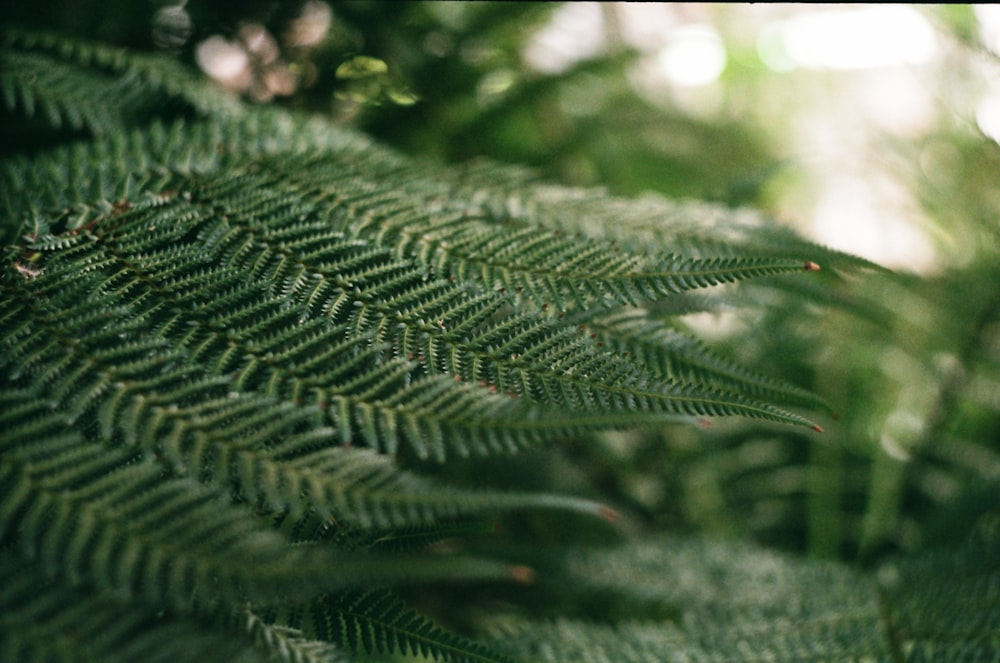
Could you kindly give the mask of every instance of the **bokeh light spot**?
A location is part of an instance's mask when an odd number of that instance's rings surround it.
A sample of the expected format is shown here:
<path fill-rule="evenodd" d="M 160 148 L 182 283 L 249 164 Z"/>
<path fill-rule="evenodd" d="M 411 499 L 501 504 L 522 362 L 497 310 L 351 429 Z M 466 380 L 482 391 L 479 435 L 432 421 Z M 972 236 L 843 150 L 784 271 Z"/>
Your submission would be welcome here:
<path fill-rule="evenodd" d="M 701 25 L 688 25 L 676 30 L 669 44 L 660 51 L 659 63 L 668 79 L 677 84 L 694 86 L 708 84 L 718 79 L 726 65 L 726 50 L 720 37 L 716 31 L 709 27 Z"/>

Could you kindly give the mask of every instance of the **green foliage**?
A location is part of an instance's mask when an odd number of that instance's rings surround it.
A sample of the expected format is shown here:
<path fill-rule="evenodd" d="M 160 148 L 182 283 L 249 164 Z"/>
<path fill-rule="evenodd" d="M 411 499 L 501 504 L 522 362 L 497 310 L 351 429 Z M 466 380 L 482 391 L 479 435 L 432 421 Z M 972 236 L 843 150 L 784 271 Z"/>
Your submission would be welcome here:
<path fill-rule="evenodd" d="M 859 273 L 890 281 L 868 262 L 814 245 L 752 213 L 652 196 L 634 199 L 541 183 L 532 172 L 484 161 L 455 168 L 404 156 L 322 117 L 238 103 L 166 57 L 140 55 L 64 37 L 9 30 L 3 37 L 0 84 L 9 117 L 31 124 L 37 140 L 0 164 L 3 260 L 0 289 L 0 652 L 5 660 L 209 660 L 345 661 L 401 655 L 448 661 L 629 660 L 807 659 L 964 660 L 997 653 L 996 548 L 987 513 L 971 524 L 980 537 L 967 545 L 910 554 L 872 571 L 784 556 L 749 545 L 667 536 L 636 523 L 645 508 L 626 486 L 608 493 L 629 512 L 621 532 L 604 523 L 620 516 L 602 502 L 571 495 L 554 451 L 573 448 L 578 468 L 599 468 L 624 484 L 646 472 L 675 472 L 695 508 L 720 475 L 753 473 L 740 449 L 765 434 L 780 453 L 815 449 L 814 420 L 832 409 L 794 376 L 772 377 L 695 338 L 680 315 L 756 301 L 836 302 L 851 321 L 880 308 L 845 294 Z M 764 332 L 795 343 L 795 307 L 766 307 Z M 633 434 L 637 454 L 656 444 L 648 469 L 622 470 L 614 442 Z M 721 422 L 699 450 L 683 452 L 693 424 L 739 417 L 740 427 Z M 900 486 L 873 472 L 872 504 L 890 503 Z M 991 331 L 996 309 L 978 309 L 974 340 Z M 526 466 L 504 464 L 513 452 L 526 454 Z M 881 535 L 871 526 L 864 546 L 875 547 Z"/>
<path fill-rule="evenodd" d="M 993 586 L 1000 577 L 995 539 L 979 541 L 958 553 L 931 555 L 881 569 L 876 580 L 836 564 L 798 561 L 756 548 L 717 545 L 662 536 L 629 547 L 583 553 L 569 565 L 567 581 L 637 603 L 667 611 L 683 605 L 683 618 L 665 623 L 626 618 L 615 624 L 592 624 L 567 618 L 541 624 L 514 617 L 496 619 L 492 628 L 493 643 L 528 661 L 648 661 L 788 660 L 805 661 L 856 660 L 913 660 L 956 661 L 989 660 L 996 655 L 996 625 L 1000 610 Z M 948 570 L 961 569 L 961 578 L 945 580 Z"/>

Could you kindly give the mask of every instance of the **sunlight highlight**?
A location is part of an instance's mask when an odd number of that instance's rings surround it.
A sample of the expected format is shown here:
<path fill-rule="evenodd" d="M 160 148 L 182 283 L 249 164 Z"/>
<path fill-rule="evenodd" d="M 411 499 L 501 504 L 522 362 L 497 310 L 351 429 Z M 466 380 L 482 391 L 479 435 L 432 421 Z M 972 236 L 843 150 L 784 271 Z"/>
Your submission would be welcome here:
<path fill-rule="evenodd" d="M 1000 90 L 999 90 L 988 95 L 981 100 L 976 107 L 975 112 L 976 124 L 983 134 L 987 136 L 997 143 L 1000 143 Z"/>
<path fill-rule="evenodd" d="M 995 53 L 1000 54 L 1000 6 L 994 5 L 976 5 L 973 9 L 979 25 L 979 31 L 983 44 L 988 48 Z"/>
<path fill-rule="evenodd" d="M 762 32 L 758 44 L 758 53 L 768 67 L 776 71 L 786 71 L 799 67 L 814 69 L 853 70 L 926 62 L 936 53 L 937 44 L 933 29 L 927 21 L 917 10 L 907 6 L 888 5 L 822 11 L 794 16 L 770 26 Z"/>
<path fill-rule="evenodd" d="M 667 78 L 676 84 L 695 86 L 709 84 L 718 79 L 726 65 L 726 51 L 721 38 L 715 30 L 705 25 L 689 25 L 677 29 L 673 34 L 670 43 L 659 53 L 659 63 Z"/>

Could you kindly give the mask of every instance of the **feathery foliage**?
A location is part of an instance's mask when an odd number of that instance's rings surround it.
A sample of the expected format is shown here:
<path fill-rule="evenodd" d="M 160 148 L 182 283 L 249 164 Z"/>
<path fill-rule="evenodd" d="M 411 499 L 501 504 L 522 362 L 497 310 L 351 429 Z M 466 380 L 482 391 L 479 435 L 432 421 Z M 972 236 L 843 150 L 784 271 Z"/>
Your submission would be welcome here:
<path fill-rule="evenodd" d="M 566 618 L 542 624 L 517 618 L 495 620 L 491 642 L 523 661 L 657 661 L 780 660 L 813 661 L 850 660 L 915 660 L 955 661 L 988 660 L 996 654 L 996 626 L 1000 611 L 994 587 L 1000 576 L 995 539 L 980 540 L 959 552 L 927 555 L 882 569 L 874 578 L 836 564 L 796 561 L 768 551 L 671 539 L 652 539 L 628 548 L 589 552 L 568 565 L 566 582 L 576 582 L 610 597 L 681 617 L 664 622 L 651 622 L 625 616 L 616 624 L 586 624 Z M 936 571 L 961 569 L 961 579 L 946 582 Z"/>
<path fill-rule="evenodd" d="M 753 548 L 647 536 L 616 546 L 505 547 L 491 525 L 500 517 L 517 528 L 528 509 L 542 522 L 581 522 L 600 539 L 619 513 L 600 502 L 553 489 L 519 489 L 490 478 L 515 451 L 544 456 L 569 441 L 589 440 L 597 450 L 618 432 L 741 417 L 782 435 L 809 431 L 831 406 L 808 390 L 730 359 L 684 330 L 677 316 L 694 308 L 717 306 L 735 286 L 778 292 L 799 280 L 819 299 L 835 299 L 846 277 L 877 268 L 863 260 L 812 244 L 749 213 L 649 196 L 635 200 L 542 183 L 532 173 L 486 161 L 449 169 L 406 157 L 328 119 L 238 102 L 167 57 L 142 55 L 57 35 L 8 30 L 3 34 L 0 88 L 9 114 L 44 126 L 38 149 L 4 158 L 0 167 L 0 349 L 0 655 L 11 660 L 206 660 L 347 661 L 396 653 L 446 661 L 716 660 L 721 657 L 824 660 L 854 656 L 894 660 L 997 651 L 995 539 L 973 549 L 907 558 L 880 574 L 783 557 Z M 435 606 L 404 600 L 411 585 L 448 594 L 450 586 L 488 594 L 498 586 L 610 599 L 604 625 L 567 616 L 517 614 L 452 628 L 434 622 Z M 463 463 L 477 474 L 454 482 L 445 475 Z"/>

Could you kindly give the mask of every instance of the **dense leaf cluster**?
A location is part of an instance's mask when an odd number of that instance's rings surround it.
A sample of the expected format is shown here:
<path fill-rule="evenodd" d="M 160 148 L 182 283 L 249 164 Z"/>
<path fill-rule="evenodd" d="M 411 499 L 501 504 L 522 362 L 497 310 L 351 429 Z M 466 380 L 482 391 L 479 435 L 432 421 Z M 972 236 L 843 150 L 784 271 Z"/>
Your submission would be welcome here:
<path fill-rule="evenodd" d="M 909 590 L 914 561 L 883 583 L 838 566 L 814 566 L 752 549 L 639 537 L 606 549 L 455 552 L 453 538 L 474 538 L 496 514 L 531 509 L 561 510 L 613 521 L 616 512 L 594 501 L 559 494 L 453 484 L 420 471 L 421 464 L 547 448 L 595 432 L 743 417 L 773 424 L 820 428 L 787 407 L 826 410 L 821 398 L 717 354 L 675 324 L 693 294 L 752 279 L 829 279 L 870 266 L 721 208 L 542 185 L 521 171 L 486 163 L 450 170 L 407 159 L 325 119 L 240 104 L 168 60 L 57 37 L 10 31 L 4 34 L 0 85 L 9 111 L 79 131 L 54 148 L 4 159 L 0 174 L 3 256 L 0 278 L 0 653 L 5 660 L 239 660 L 346 661 L 368 654 L 410 653 L 447 661 L 710 659 L 748 654 L 817 659 L 996 650 L 996 640 L 960 630 L 968 617 L 995 629 L 997 608 L 988 602 L 998 578 L 992 548 L 979 556 L 948 614 L 934 614 L 935 593 Z M 615 625 L 511 615 L 470 636 L 447 630 L 402 600 L 394 585 L 444 582 L 525 583 L 613 597 L 628 618 Z M 811 595 L 833 585 L 837 594 Z"/>

